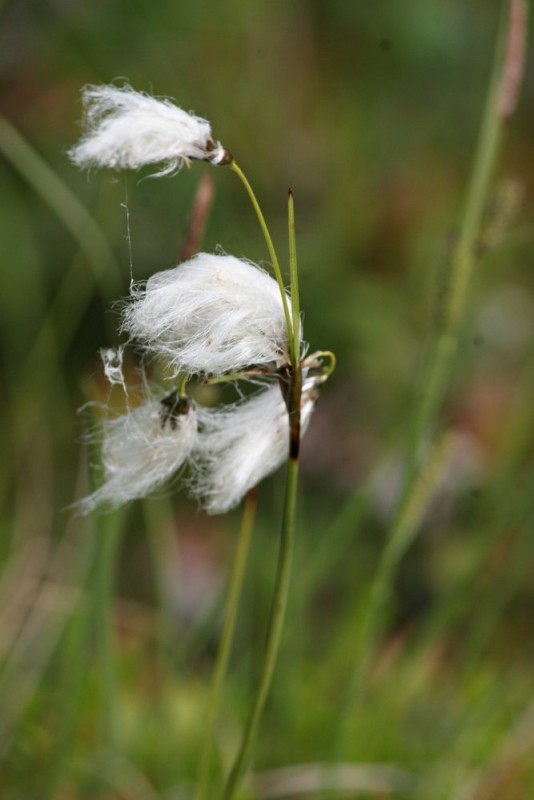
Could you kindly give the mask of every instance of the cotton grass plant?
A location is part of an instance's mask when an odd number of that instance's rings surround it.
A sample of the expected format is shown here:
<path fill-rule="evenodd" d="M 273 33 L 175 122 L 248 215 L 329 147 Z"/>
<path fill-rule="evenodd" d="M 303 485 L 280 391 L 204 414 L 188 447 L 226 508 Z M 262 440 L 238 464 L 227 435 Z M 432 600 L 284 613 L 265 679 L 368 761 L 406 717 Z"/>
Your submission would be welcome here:
<path fill-rule="evenodd" d="M 98 64 L 110 74 L 150 69 L 154 85 L 192 69 L 224 113 L 266 90 L 246 127 L 260 126 L 264 139 L 257 149 L 277 163 L 289 158 L 307 204 L 322 214 L 308 234 L 307 339 L 315 319 L 340 335 L 344 370 L 310 418 L 307 503 L 300 503 L 298 548 L 283 657 L 246 778 L 236 790 L 242 797 L 382 797 L 418 800 L 508 800 L 533 796 L 534 726 L 532 699 L 532 450 L 534 370 L 531 314 L 507 307 L 506 287 L 532 298 L 529 208 L 511 219 L 499 211 L 502 143 L 511 144 L 504 168 L 528 186 L 529 109 L 509 122 L 522 70 L 527 2 L 506 0 L 494 85 L 455 234 L 444 246 L 479 111 L 489 32 L 496 22 L 496 4 L 442 3 L 439 29 L 429 23 L 427 3 L 415 0 L 400 14 L 396 5 L 325 4 L 320 21 L 308 3 L 291 10 L 253 1 L 229 13 L 233 32 L 245 34 L 247 70 L 235 47 L 221 52 L 220 20 L 174 4 L 147 4 L 139 26 L 105 4 L 86 11 L 83 25 L 51 28 L 67 47 L 41 48 L 40 99 L 8 68 L 0 139 L 3 206 L 2 382 L 3 481 L 0 581 L 0 779 L 2 800 L 220 798 L 257 680 L 275 562 L 279 474 L 273 487 L 246 490 L 240 535 L 226 536 L 230 518 L 210 519 L 199 509 L 216 497 L 237 495 L 201 450 L 199 432 L 209 433 L 218 465 L 218 441 L 227 441 L 226 414 L 235 421 L 230 444 L 236 454 L 251 435 L 247 416 L 269 391 L 274 419 L 290 383 L 283 356 L 226 371 L 185 376 L 158 348 L 169 345 L 168 329 L 151 349 L 124 328 L 125 349 L 103 351 L 103 375 L 115 387 L 90 456 L 103 467 L 83 517 L 64 512 L 65 505 L 87 492 L 85 455 L 76 442 L 73 398 L 96 346 L 114 340 L 116 318 L 97 313 L 118 297 L 123 277 L 109 244 L 121 223 L 122 180 L 82 180 L 64 160 L 65 120 L 75 116 L 68 89 Z M 150 199 L 159 191 L 187 212 L 186 195 L 201 171 L 204 187 L 218 165 L 192 157 L 191 146 L 145 165 L 144 174 L 171 170 L 161 182 L 135 179 L 137 192 Z M 457 434 L 478 444 L 485 470 L 476 484 L 466 483 L 455 459 Z M 288 354 L 302 347 L 303 399 L 329 368 L 304 350 L 304 336 L 282 335 Z M 199 512 L 175 514 L 175 495 L 209 475 L 213 491 L 198 495 Z M 374 489 L 389 490 L 379 466 L 393 456 L 404 490 L 385 507 Z M 218 548 L 236 549 L 224 619 L 215 593 L 223 583 L 227 561 Z M 202 158 L 217 150 L 218 134 L 193 123 L 195 148 Z M 290 22 L 294 73 L 278 46 L 264 49 L 266 29 L 275 43 Z M 283 145 L 271 135 L 287 108 L 296 127 Z M 517 323 L 529 329 L 525 349 L 502 348 Z M 147 376 L 134 393 L 131 348 L 141 352 Z M 491 296 L 502 320 L 482 329 L 477 322 Z M 428 288 L 438 249 L 441 295 L 430 305 Z M 201 250 L 214 254 L 198 235 L 188 236 L 184 264 Z M 105 397 L 108 388 L 90 366 L 89 396 Z M 216 205 L 218 240 L 230 247 L 220 222 L 238 210 Z M 294 291 L 278 297 L 284 319 L 293 319 Z M 193 445 L 183 453 L 181 427 L 195 419 Z M 455 469 L 454 495 L 436 492 L 449 469 Z M 377 51 L 377 29 L 391 32 L 392 48 Z M 154 42 L 168 45 L 173 57 L 153 60 Z M 4 14 L 5 30 L 21 37 L 16 15 Z M 289 78 L 269 97 L 268 83 L 282 72 Z M 143 300 L 145 286 L 137 285 L 124 310 Z M 127 507 L 128 500 L 147 492 L 153 499 Z M 135 206 L 151 226 L 149 203 Z M 221 190 L 236 163 L 218 174 Z M 428 102 L 405 104 L 405 91 Z M 34 20 L 45 36 L 52 20 Z M 217 46 L 206 48 L 206 24 Z M 138 240 L 146 230 L 136 221 L 132 229 Z M 79 199 L 89 192 L 92 215 Z M 307 107 L 306 130 L 297 128 Z M 97 130 L 101 111 L 88 127 Z"/>
<path fill-rule="evenodd" d="M 196 800 L 236 798 L 248 767 L 276 665 L 289 588 L 294 541 L 300 437 L 308 427 L 320 387 L 334 367 L 334 356 L 325 350 L 309 355 L 302 332 L 292 194 L 289 195 L 289 292 L 266 221 L 250 183 L 228 150 L 213 137 L 209 123 L 172 107 L 168 102 L 138 94 L 128 87 L 92 87 L 84 92 L 87 128 L 81 143 L 71 151 L 71 157 L 80 167 L 134 168 L 163 165 L 156 176 L 169 175 L 196 160 L 229 168 L 240 178 L 253 205 L 266 241 L 274 278 L 255 264 L 222 252 L 196 254 L 177 267 L 152 275 L 145 284 L 134 284 L 121 316 L 121 331 L 148 361 L 156 360 L 176 384 L 171 393 L 149 389 L 144 403 L 102 423 L 104 483 L 78 505 L 84 513 L 105 505 L 115 507 L 160 487 L 173 473 L 184 470 L 186 486 L 209 513 L 224 513 L 246 499 L 221 642 L 206 714 L 206 732 L 200 752 Z M 343 707 L 330 737 L 331 760 L 344 763 L 354 721 L 361 713 L 371 665 L 399 565 L 418 532 L 456 442 L 450 430 L 436 435 L 434 428 L 461 340 L 468 294 L 492 176 L 502 132 L 514 106 L 522 67 L 525 6 L 521 0 L 513 0 L 503 19 L 502 35 L 459 239 L 452 253 L 443 308 L 443 323 L 425 373 L 423 399 L 415 409 L 406 481 L 376 573 L 353 616 L 358 620 L 351 673 L 345 689 Z M 232 645 L 256 506 L 256 485 L 287 461 L 286 491 L 276 578 L 261 672 L 242 740 L 220 795 L 213 784 L 214 734 Z M 240 396 L 233 402 L 208 407 L 199 402 L 194 390 L 198 382 L 237 385 Z M 363 507 L 360 494 L 325 534 L 331 546 L 348 530 Z M 103 360 L 107 377 L 127 389 L 121 367 L 122 351 L 107 351 Z M 317 785 L 327 791 L 331 790 L 326 772 Z"/>
<path fill-rule="evenodd" d="M 75 164 L 84 168 L 88 167 L 138 170 L 145 165 L 164 164 L 163 170 L 156 174 L 160 176 L 173 173 L 192 160 L 203 160 L 215 164 L 229 163 L 231 157 L 219 142 L 213 140 L 209 122 L 181 109 L 166 99 L 157 99 L 149 95 L 133 91 L 129 86 L 87 86 L 83 92 L 82 98 L 84 106 L 86 132 L 80 143 L 70 150 L 70 155 Z"/>
<path fill-rule="evenodd" d="M 241 746 L 222 792 L 226 800 L 236 796 L 249 761 L 277 659 L 289 587 L 295 527 L 300 439 L 309 423 L 321 384 L 330 376 L 336 360 L 330 351 L 319 351 L 308 357 L 302 334 L 293 199 L 289 192 L 288 211 L 290 292 L 286 290 L 279 261 L 265 219 L 248 180 L 227 149 L 212 137 L 210 123 L 165 101 L 135 91 L 128 86 L 89 86 L 83 91 L 85 133 L 80 143 L 69 151 L 72 161 L 81 168 L 137 169 L 149 165 L 164 165 L 155 177 L 169 176 L 197 159 L 216 166 L 230 165 L 246 187 L 267 243 L 275 278 L 253 263 L 225 254 L 199 253 L 177 267 L 157 273 L 142 285 L 132 284 L 130 300 L 123 306 L 121 330 L 147 359 L 156 359 L 177 385 L 171 392 L 159 397 L 147 389 L 144 403 L 103 422 L 101 449 L 104 482 L 76 505 L 79 512 L 88 513 L 100 507 L 117 508 L 154 490 L 186 464 L 189 471 L 188 488 L 209 513 L 224 513 L 238 505 L 249 492 L 230 596 L 227 619 L 208 712 L 208 724 L 200 764 L 197 798 L 211 798 L 210 781 L 212 736 L 233 633 L 255 505 L 254 487 L 288 461 L 278 566 L 261 676 Z M 242 395 L 235 403 L 206 408 L 188 390 L 198 379 L 206 383 L 232 382 Z M 123 350 L 103 350 L 104 371 L 108 379 L 128 391 L 122 370 Z M 250 384 L 254 389 L 245 396 L 239 386 Z"/>

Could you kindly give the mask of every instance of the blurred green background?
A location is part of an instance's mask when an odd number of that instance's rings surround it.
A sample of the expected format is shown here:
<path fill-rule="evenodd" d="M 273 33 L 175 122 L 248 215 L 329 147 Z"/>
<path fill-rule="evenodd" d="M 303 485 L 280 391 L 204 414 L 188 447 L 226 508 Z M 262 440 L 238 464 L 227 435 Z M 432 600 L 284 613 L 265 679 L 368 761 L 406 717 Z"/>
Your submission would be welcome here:
<path fill-rule="evenodd" d="M 362 698 L 343 716 L 340 711 L 355 663 L 358 625 L 402 483 L 408 427 L 419 399 L 421 372 L 440 323 L 444 271 L 458 228 L 494 54 L 500 4 L 491 0 L 379 0 L 228 0 L 224 3 L 160 0 L 5 0 L 0 4 L 1 376 L 0 777 L 2 799 L 191 797 L 206 699 L 241 512 L 209 519 L 175 486 L 119 513 L 90 520 L 75 518 L 66 507 L 89 490 L 89 454 L 81 441 L 88 422 L 81 405 L 108 397 L 97 350 L 119 343 L 115 302 L 129 293 L 130 265 L 136 281 L 178 263 L 198 182 L 208 168 L 200 163 L 172 178 L 149 180 L 138 174 L 78 173 L 65 154 L 80 135 L 82 85 L 126 79 L 135 89 L 168 96 L 211 121 L 214 133 L 242 165 L 260 198 L 280 253 L 286 253 L 286 189 L 295 195 L 305 337 L 313 349 L 335 350 L 339 368 L 324 390 L 304 444 L 295 574 L 283 650 L 244 797 L 290 797 L 288 783 L 274 789 L 273 768 L 337 761 L 374 765 L 350 776 L 348 796 L 525 800 L 534 794 L 534 590 L 533 488 L 534 284 L 532 261 L 534 82 L 528 69 L 518 109 L 509 127 L 489 202 L 469 304 L 467 327 L 440 423 L 456 431 L 456 445 L 412 547 L 401 565 Z M 262 484 L 245 594 L 218 733 L 217 772 L 226 770 L 235 750 L 256 682 L 275 565 L 284 480 L 280 473 Z M 214 170 L 215 200 L 202 248 L 266 261 L 265 245 L 244 191 L 229 170 Z M 320 785 L 305 796 L 331 797 Z"/>

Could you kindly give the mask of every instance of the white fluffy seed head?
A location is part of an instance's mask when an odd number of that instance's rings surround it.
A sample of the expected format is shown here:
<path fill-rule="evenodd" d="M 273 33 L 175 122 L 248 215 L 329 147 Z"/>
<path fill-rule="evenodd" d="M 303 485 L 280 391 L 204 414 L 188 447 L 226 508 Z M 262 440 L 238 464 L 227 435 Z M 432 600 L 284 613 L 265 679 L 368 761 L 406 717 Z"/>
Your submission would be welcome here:
<path fill-rule="evenodd" d="M 289 363 L 288 334 L 281 296 L 277 282 L 255 264 L 232 256 L 201 253 L 177 267 L 157 273 L 149 279 L 144 287 L 133 287 L 131 303 L 123 313 L 123 329 L 152 353 L 164 357 L 174 372 L 215 375 L 238 371 L 254 365 Z"/>
<path fill-rule="evenodd" d="M 192 494 L 200 499 L 207 512 L 213 514 L 223 513 L 236 506 L 245 494 L 262 480 L 277 469 L 288 459 L 289 445 L 289 419 L 287 410 L 278 386 L 273 386 L 245 400 L 231 405 L 210 409 L 198 408 L 199 434 L 193 457 L 193 476 L 190 483 Z M 301 435 L 307 428 L 316 399 L 316 391 L 303 392 L 301 407 Z"/>
<path fill-rule="evenodd" d="M 86 86 L 82 93 L 85 134 L 79 143 L 69 151 L 70 158 L 78 167 L 109 167 L 115 169 L 138 169 L 145 165 L 161 163 L 166 166 L 157 175 L 171 174 L 192 159 L 209 161 L 215 164 L 228 163 L 231 157 L 221 144 L 213 139 L 209 122 L 179 108 L 167 99 L 159 99 L 135 91 L 128 86 Z"/>
<path fill-rule="evenodd" d="M 101 506 L 116 508 L 134 499 L 143 497 L 158 487 L 180 468 L 189 457 L 197 439 L 197 416 L 194 406 L 190 407 L 188 413 L 173 413 L 172 407 L 157 400 L 151 400 L 127 414 L 103 422 L 101 453 L 105 479 L 103 484 L 89 496 L 82 499 L 75 506 L 75 510 L 82 514 L 86 514 Z"/>

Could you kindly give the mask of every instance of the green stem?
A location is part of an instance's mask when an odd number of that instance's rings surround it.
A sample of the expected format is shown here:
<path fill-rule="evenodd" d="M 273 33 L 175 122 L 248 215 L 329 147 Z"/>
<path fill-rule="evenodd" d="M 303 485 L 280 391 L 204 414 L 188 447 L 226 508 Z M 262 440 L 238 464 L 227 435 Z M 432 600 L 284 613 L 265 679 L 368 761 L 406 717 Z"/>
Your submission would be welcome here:
<path fill-rule="evenodd" d="M 290 276 L 293 327 L 293 348 L 292 373 L 288 405 L 290 429 L 290 444 L 289 449 L 290 459 L 298 459 L 300 446 L 301 408 L 302 380 L 302 366 L 300 362 L 300 308 L 298 270 L 293 196 L 290 189 L 288 196 L 288 221 Z"/>
<path fill-rule="evenodd" d="M 286 611 L 294 546 L 298 474 L 298 459 L 290 459 L 288 467 L 285 502 L 277 572 L 273 598 L 273 604 L 268 629 L 263 668 L 255 699 L 243 738 L 242 744 L 228 778 L 223 794 L 224 800 L 231 800 L 235 797 L 245 771 L 248 766 L 259 723 L 271 685 L 280 646 L 284 619 Z"/>
<path fill-rule="evenodd" d="M 292 363 L 295 366 L 300 355 L 300 306 L 298 272 L 294 206 L 293 193 L 289 189 L 288 198 L 288 214 L 289 248 L 290 280 L 292 310 L 293 332 L 293 347 L 292 352 L 294 357 Z"/>
<path fill-rule="evenodd" d="M 354 713 L 361 699 L 368 668 L 381 625 L 385 606 L 391 595 L 394 578 L 399 564 L 415 537 L 430 503 L 449 457 L 454 443 L 454 436 L 447 432 L 435 444 L 430 453 L 423 469 L 415 476 L 404 501 L 400 508 L 383 552 L 363 610 L 363 618 L 360 623 L 354 660 L 355 667 L 344 704 L 338 739 L 338 745 L 344 741 L 349 721 L 354 717 Z"/>
<path fill-rule="evenodd" d="M 248 493 L 240 531 L 235 560 L 230 582 L 229 593 L 223 630 L 213 677 L 206 715 L 206 723 L 203 744 L 200 757 L 196 800 L 210 800 L 210 781 L 215 722 L 220 707 L 222 690 L 227 672 L 228 663 L 234 636 L 239 605 L 242 592 L 243 580 L 254 522 L 256 508 L 257 490 L 253 489 Z"/>
<path fill-rule="evenodd" d="M 286 483 L 286 491 L 278 563 L 271 613 L 268 627 L 262 673 L 256 695 L 240 748 L 228 777 L 223 794 L 224 800 L 233 800 L 249 763 L 260 720 L 272 682 L 280 646 L 289 590 L 292 560 L 294 547 L 299 464 L 298 460 L 300 441 L 300 415 L 302 384 L 302 368 L 300 362 L 300 313 L 298 275 L 293 196 L 289 192 L 288 214 L 290 269 L 292 313 L 292 326 L 280 269 L 269 232 L 254 194 L 246 178 L 234 161 L 232 165 L 246 187 L 265 235 L 282 295 L 288 330 L 291 363 L 289 391 L 287 397 L 289 424 L 289 459 Z"/>
<path fill-rule="evenodd" d="M 252 378 L 261 377 L 269 378 L 269 377 L 278 379 L 279 377 L 278 373 L 271 367 L 267 367 L 263 368 L 260 367 L 233 373 L 228 373 L 221 376 L 212 376 L 204 380 L 205 384 L 209 385 L 213 385 L 238 381 L 241 380 L 248 380 Z"/>
<path fill-rule="evenodd" d="M 429 363 L 423 383 L 421 404 L 415 425 L 412 458 L 416 462 L 418 451 L 426 433 L 436 417 L 444 395 L 458 349 L 469 288 L 476 259 L 476 251 L 485 209 L 504 128 L 513 108 L 507 107 L 503 112 L 503 98 L 508 90 L 507 77 L 510 67 L 518 62 L 521 68 L 524 19 L 517 17 L 515 1 L 508 3 L 510 14 L 503 13 L 492 76 L 465 204 L 458 242 L 453 253 L 450 267 L 449 286 L 445 301 L 443 327 L 435 346 L 435 351 Z"/>
<path fill-rule="evenodd" d="M 337 360 L 335 354 L 331 351 L 317 351 L 310 356 L 307 356 L 303 363 L 305 363 L 313 359 L 321 359 L 321 363 L 325 356 L 328 360 L 328 366 L 321 365 L 323 380 L 324 381 L 328 380 L 335 370 Z"/>
<path fill-rule="evenodd" d="M 287 328 L 290 347 L 290 353 L 292 364 L 298 357 L 298 352 L 294 352 L 293 326 L 289 309 L 288 301 L 280 265 L 269 230 L 260 206 L 255 194 L 249 182 L 244 173 L 236 162 L 232 160 L 231 165 L 232 170 L 236 173 L 242 182 L 248 194 L 257 217 L 265 239 L 272 263 L 276 279 L 279 285 Z"/>
<path fill-rule="evenodd" d="M 182 377 L 182 378 L 179 385 L 179 398 L 183 398 L 187 396 L 187 386 L 190 376 L 187 374 Z"/>

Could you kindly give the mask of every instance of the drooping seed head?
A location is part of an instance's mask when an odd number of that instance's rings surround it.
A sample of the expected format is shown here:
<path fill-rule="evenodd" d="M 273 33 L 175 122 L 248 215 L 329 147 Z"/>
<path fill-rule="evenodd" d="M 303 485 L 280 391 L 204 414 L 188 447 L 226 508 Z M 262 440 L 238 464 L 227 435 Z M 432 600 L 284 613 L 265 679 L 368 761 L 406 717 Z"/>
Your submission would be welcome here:
<path fill-rule="evenodd" d="M 185 111 L 166 99 L 160 99 L 135 91 L 128 86 L 121 87 L 105 86 L 86 86 L 82 93 L 84 112 L 83 124 L 86 131 L 80 142 L 69 151 L 69 156 L 76 165 L 82 168 L 99 167 L 136 170 L 146 165 L 162 163 L 164 167 L 157 175 L 171 174 L 192 160 L 205 160 L 217 165 L 229 164 L 231 160 L 230 154 L 212 135 L 210 123 L 206 120 Z"/>
<path fill-rule="evenodd" d="M 102 439 L 101 455 L 104 474 L 104 481 L 98 489 L 75 504 L 75 510 L 82 514 L 86 514 L 101 506 L 114 509 L 128 502 L 145 496 L 160 486 L 185 463 L 197 441 L 197 417 L 195 407 L 190 404 L 181 406 L 182 413 L 169 412 L 163 400 L 150 399 L 149 401 L 126 414 L 104 421 L 101 434 L 97 437 Z"/>
<path fill-rule="evenodd" d="M 191 493 L 200 499 L 207 512 L 213 514 L 224 513 L 237 505 L 246 493 L 287 461 L 289 452 L 289 421 L 287 409 L 279 388 L 275 385 L 235 404 L 208 409 L 198 408 L 199 434 L 195 448 L 192 454 L 193 474 L 190 484 Z M 301 436 L 306 432 L 317 397 L 317 390 L 303 391 L 301 406 Z"/>

